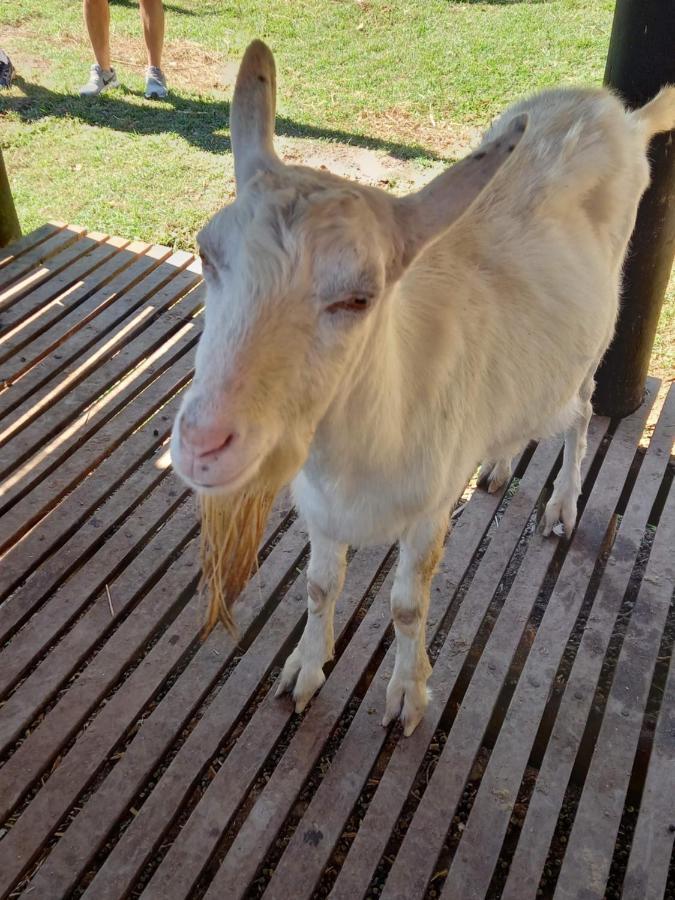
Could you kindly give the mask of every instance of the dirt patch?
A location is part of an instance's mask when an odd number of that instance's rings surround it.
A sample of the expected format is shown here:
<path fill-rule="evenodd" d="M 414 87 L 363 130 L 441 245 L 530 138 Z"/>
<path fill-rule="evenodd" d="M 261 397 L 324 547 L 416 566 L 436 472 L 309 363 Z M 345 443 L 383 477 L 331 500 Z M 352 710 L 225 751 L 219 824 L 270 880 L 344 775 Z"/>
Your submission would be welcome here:
<path fill-rule="evenodd" d="M 165 45 L 163 56 L 163 66 L 169 85 L 193 91 L 206 91 L 223 87 L 223 60 L 219 54 L 211 53 L 195 42 L 182 40 L 180 41 L 168 41 Z M 125 68 L 143 72 L 147 63 L 145 48 L 140 32 L 137 39 L 116 36 L 111 43 L 113 64 L 123 71 Z"/>
<path fill-rule="evenodd" d="M 340 176 L 400 193 L 419 187 L 447 166 L 441 161 L 423 167 L 418 163 L 400 160 L 385 151 L 370 150 L 335 142 L 310 140 L 305 138 L 283 137 L 276 140 L 277 150 L 284 161 L 291 164 L 305 165 L 318 169 L 323 169 Z"/>
<path fill-rule="evenodd" d="M 31 31 L 22 26 L 16 26 L 4 24 L 2 28 L 2 33 L 0 39 L 0 47 L 9 54 L 16 73 L 26 78 L 30 78 L 33 74 L 48 71 L 51 67 L 49 62 L 42 57 L 25 52 L 18 44 L 31 38 Z"/>
<path fill-rule="evenodd" d="M 375 109 L 363 111 L 358 118 L 369 134 L 376 135 L 378 139 L 382 139 L 422 147 L 447 159 L 457 159 L 469 153 L 479 143 L 482 129 L 445 120 L 438 120 L 430 113 L 425 119 L 401 107 L 392 107 L 382 110 Z"/>

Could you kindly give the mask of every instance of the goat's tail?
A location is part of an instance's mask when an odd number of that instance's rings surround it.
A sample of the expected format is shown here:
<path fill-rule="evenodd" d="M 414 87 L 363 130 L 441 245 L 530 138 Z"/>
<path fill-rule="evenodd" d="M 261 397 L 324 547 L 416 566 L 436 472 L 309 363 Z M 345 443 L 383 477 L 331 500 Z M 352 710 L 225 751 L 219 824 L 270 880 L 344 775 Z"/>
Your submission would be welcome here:
<path fill-rule="evenodd" d="M 675 85 L 669 85 L 662 88 L 658 94 L 649 102 L 642 107 L 634 111 L 629 115 L 643 125 L 649 137 L 675 128 Z"/>

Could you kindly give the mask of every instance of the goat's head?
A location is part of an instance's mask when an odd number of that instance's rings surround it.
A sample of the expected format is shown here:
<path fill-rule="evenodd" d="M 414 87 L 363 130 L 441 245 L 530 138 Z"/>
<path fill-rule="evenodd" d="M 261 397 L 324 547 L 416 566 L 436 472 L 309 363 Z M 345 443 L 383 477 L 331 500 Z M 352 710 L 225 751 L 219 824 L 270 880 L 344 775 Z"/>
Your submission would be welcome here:
<path fill-rule="evenodd" d="M 185 397 L 172 435 L 172 457 L 179 474 L 199 492 L 227 494 L 240 490 L 257 475 L 280 487 L 303 465 L 316 428 L 352 365 L 357 364 L 372 330 L 377 328 L 397 280 L 420 252 L 443 233 L 472 204 L 518 143 L 527 125 L 524 115 L 514 120 L 506 134 L 443 173 L 419 193 L 400 199 L 322 172 L 283 164 L 274 153 L 275 69 L 271 52 L 258 40 L 246 50 L 236 85 L 231 110 L 231 134 L 238 199 L 215 215 L 198 236 L 207 290 L 204 330 L 198 347 L 194 380 Z"/>

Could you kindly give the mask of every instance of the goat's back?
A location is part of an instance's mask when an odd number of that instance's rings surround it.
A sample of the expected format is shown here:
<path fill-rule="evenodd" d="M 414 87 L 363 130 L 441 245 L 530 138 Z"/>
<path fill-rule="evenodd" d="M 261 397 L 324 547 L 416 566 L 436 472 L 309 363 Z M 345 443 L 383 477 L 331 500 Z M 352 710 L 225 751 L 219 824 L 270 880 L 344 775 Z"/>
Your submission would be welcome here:
<path fill-rule="evenodd" d="M 553 432 L 611 340 L 617 315 L 621 266 L 641 196 L 649 180 L 646 130 L 608 90 L 547 90 L 508 109 L 492 126 L 484 141 L 500 137 L 516 114 L 528 112 L 529 125 L 511 162 L 500 171 L 468 213 L 423 255 L 404 278 L 406 331 L 419 337 L 410 351 L 410 367 L 425 370 L 417 380 L 441 384 L 446 376 L 447 391 L 464 396 L 467 409 L 473 410 L 464 427 L 464 435 L 474 431 L 476 446 L 491 433 L 490 452 L 503 445 Z M 445 363 L 427 349 L 439 341 L 445 335 Z"/>
<path fill-rule="evenodd" d="M 510 107 L 495 122 L 484 137 L 486 141 L 499 136 L 514 116 L 526 111 L 530 119 L 530 125 L 511 167 L 499 175 L 480 205 L 491 208 L 504 206 L 512 213 L 520 211 L 536 219 L 553 219 L 578 229 L 580 215 L 591 227 L 595 238 L 608 253 L 608 262 L 617 267 L 621 265 L 632 228 L 639 200 L 649 181 L 649 169 L 646 152 L 649 136 L 638 118 L 627 112 L 618 98 L 608 90 L 558 89 L 541 92 Z"/>

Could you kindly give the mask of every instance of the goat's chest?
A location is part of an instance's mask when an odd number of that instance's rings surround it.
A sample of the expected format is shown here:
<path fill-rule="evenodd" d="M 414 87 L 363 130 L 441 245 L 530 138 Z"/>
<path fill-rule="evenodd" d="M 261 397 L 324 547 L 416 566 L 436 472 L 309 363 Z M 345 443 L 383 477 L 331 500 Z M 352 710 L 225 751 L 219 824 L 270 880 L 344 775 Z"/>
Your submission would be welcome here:
<path fill-rule="evenodd" d="M 403 467 L 390 470 L 357 472 L 344 470 L 338 472 L 319 467 L 310 459 L 293 484 L 293 491 L 296 504 L 312 529 L 316 529 L 329 538 L 354 546 L 362 546 L 396 541 L 416 519 L 439 508 L 445 502 L 451 502 L 449 495 L 452 490 L 445 473 L 438 467 L 426 472 L 423 467 Z"/>
<path fill-rule="evenodd" d="M 347 485 L 303 470 L 297 477 L 293 485 L 293 492 L 297 507 L 310 526 L 310 532 L 315 529 L 331 539 L 354 546 L 360 546 L 395 541 L 405 529 L 407 520 L 406 509 L 409 505 L 398 487 L 365 481 L 353 482 Z"/>

